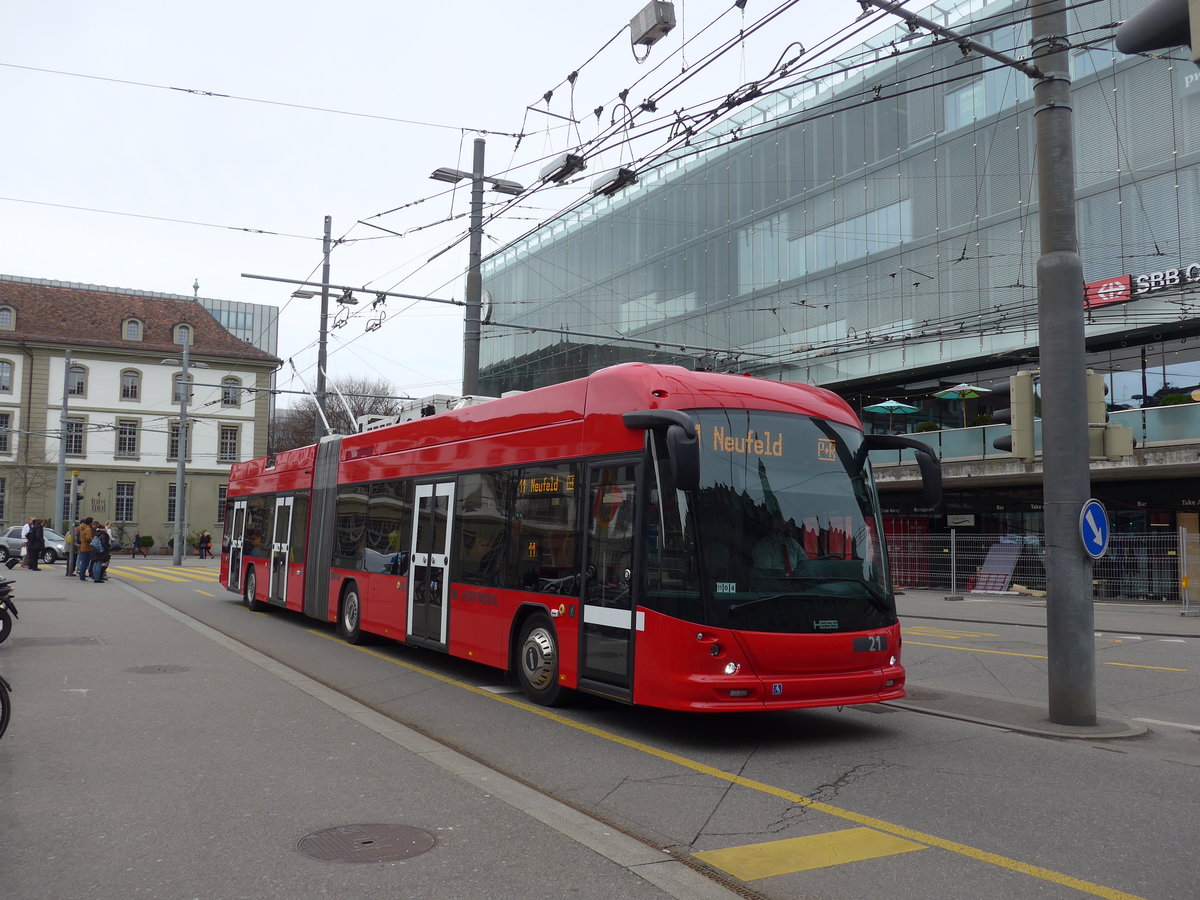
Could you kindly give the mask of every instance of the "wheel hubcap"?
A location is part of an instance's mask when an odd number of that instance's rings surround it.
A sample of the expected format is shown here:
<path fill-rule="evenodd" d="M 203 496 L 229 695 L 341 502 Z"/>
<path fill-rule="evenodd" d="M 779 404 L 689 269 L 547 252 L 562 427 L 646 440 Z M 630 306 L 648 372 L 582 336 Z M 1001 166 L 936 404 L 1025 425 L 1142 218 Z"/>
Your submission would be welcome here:
<path fill-rule="evenodd" d="M 347 632 L 353 632 L 357 625 L 359 612 L 358 609 L 358 599 L 356 594 L 352 593 L 346 596 L 344 610 L 344 627 Z"/>
<path fill-rule="evenodd" d="M 531 685 L 538 690 L 545 689 L 551 683 L 555 662 L 554 641 L 544 628 L 538 627 L 531 631 L 527 637 L 522 652 L 522 663 L 524 674 Z"/>

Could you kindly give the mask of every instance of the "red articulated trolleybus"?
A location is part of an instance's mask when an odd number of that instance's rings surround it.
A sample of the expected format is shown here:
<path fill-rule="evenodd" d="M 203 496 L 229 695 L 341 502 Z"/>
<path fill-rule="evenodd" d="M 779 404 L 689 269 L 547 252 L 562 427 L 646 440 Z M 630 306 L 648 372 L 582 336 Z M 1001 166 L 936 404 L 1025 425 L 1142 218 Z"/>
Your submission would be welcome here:
<path fill-rule="evenodd" d="M 371 633 L 510 671 L 532 701 L 550 706 L 569 688 L 641 705 L 680 710 L 736 711 L 862 704 L 904 696 L 900 633 L 868 450 L 914 449 L 928 497 L 940 494 L 940 468 L 926 445 L 905 437 L 864 434 L 851 408 L 832 392 L 804 385 L 631 362 L 580 379 L 403 422 L 232 466 L 221 561 L 221 581 L 254 611 L 276 605 L 333 623 L 351 644 Z"/>

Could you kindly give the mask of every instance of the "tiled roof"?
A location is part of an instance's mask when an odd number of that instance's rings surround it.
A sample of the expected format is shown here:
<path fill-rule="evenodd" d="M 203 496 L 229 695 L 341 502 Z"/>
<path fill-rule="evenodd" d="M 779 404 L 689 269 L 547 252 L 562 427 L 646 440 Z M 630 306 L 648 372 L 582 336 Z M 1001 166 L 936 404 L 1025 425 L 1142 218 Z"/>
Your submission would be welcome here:
<path fill-rule="evenodd" d="M 200 304 L 190 299 L 149 296 L 142 292 L 123 293 L 120 289 L 77 286 L 21 280 L 8 280 L 0 277 L 0 305 L 15 309 L 15 331 L 0 331 L 0 341 L 7 338 L 62 345 L 69 348 L 124 349 L 140 352 L 178 354 L 179 348 L 173 341 L 174 326 L 186 323 L 193 328 L 193 341 L 189 353 L 194 356 L 210 356 L 279 365 L 279 359 L 231 334 Z M 142 341 L 131 341 L 124 338 L 122 322 L 134 316 L 143 324 Z"/>

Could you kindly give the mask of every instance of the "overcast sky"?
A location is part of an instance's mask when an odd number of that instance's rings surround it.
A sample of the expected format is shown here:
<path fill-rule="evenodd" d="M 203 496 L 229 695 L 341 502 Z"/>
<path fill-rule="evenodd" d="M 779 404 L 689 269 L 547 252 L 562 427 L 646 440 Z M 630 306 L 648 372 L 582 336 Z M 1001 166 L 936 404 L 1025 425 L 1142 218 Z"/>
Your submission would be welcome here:
<path fill-rule="evenodd" d="M 609 125 L 619 92 L 628 87 L 631 107 L 698 62 L 715 46 L 734 39 L 731 51 L 660 104 L 660 113 L 726 94 L 766 74 L 794 41 L 811 48 L 854 23 L 861 10 L 856 0 L 749 1 L 741 12 L 728 0 L 676 0 L 677 27 L 639 64 L 631 50 L 628 25 L 643 0 L 580 2 L 537 0 L 344 0 L 336 5 L 299 0 L 213 0 L 201 5 L 156 0 L 43 0 L 0 7 L 0 106 L 5 135 L 0 178 L 0 273 L 188 295 L 198 279 L 200 296 L 277 305 L 280 309 L 280 354 L 314 384 L 320 301 L 291 299 L 294 286 L 242 278 L 242 273 L 319 281 L 323 217 L 332 216 L 334 238 L 349 238 L 332 252 L 331 283 L 462 300 L 467 252 L 465 239 L 430 264 L 427 260 L 466 234 L 469 190 L 428 180 L 439 165 L 469 170 L 475 130 L 487 129 L 487 173 L 533 185 L 544 162 Z M 329 376 L 379 376 L 409 394 L 457 393 L 461 384 L 461 308 L 393 299 L 372 313 L 366 301 L 329 338 Z M 539 191 L 485 228 L 484 255 L 568 205 L 579 192 L 555 187 Z M 614 149 L 590 165 L 583 185 L 605 169 L 631 160 Z M 783 6 L 783 14 L 743 41 L 737 36 Z M 279 386 L 298 388 L 285 361 Z M 578 119 L 577 127 L 530 106 Z M 403 234 L 401 238 L 359 223 L 360 219 Z M 578 69 L 574 92 L 565 78 Z"/>

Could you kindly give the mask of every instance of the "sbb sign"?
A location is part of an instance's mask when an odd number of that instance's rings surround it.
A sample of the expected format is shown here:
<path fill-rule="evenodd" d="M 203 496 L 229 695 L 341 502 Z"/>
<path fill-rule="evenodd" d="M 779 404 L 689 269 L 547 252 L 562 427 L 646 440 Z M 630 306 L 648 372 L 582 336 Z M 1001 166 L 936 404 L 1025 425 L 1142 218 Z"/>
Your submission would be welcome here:
<path fill-rule="evenodd" d="M 1200 282 L 1200 264 L 1194 263 L 1185 267 L 1175 268 L 1136 276 L 1133 282 L 1135 295 L 1139 295 Z"/>

